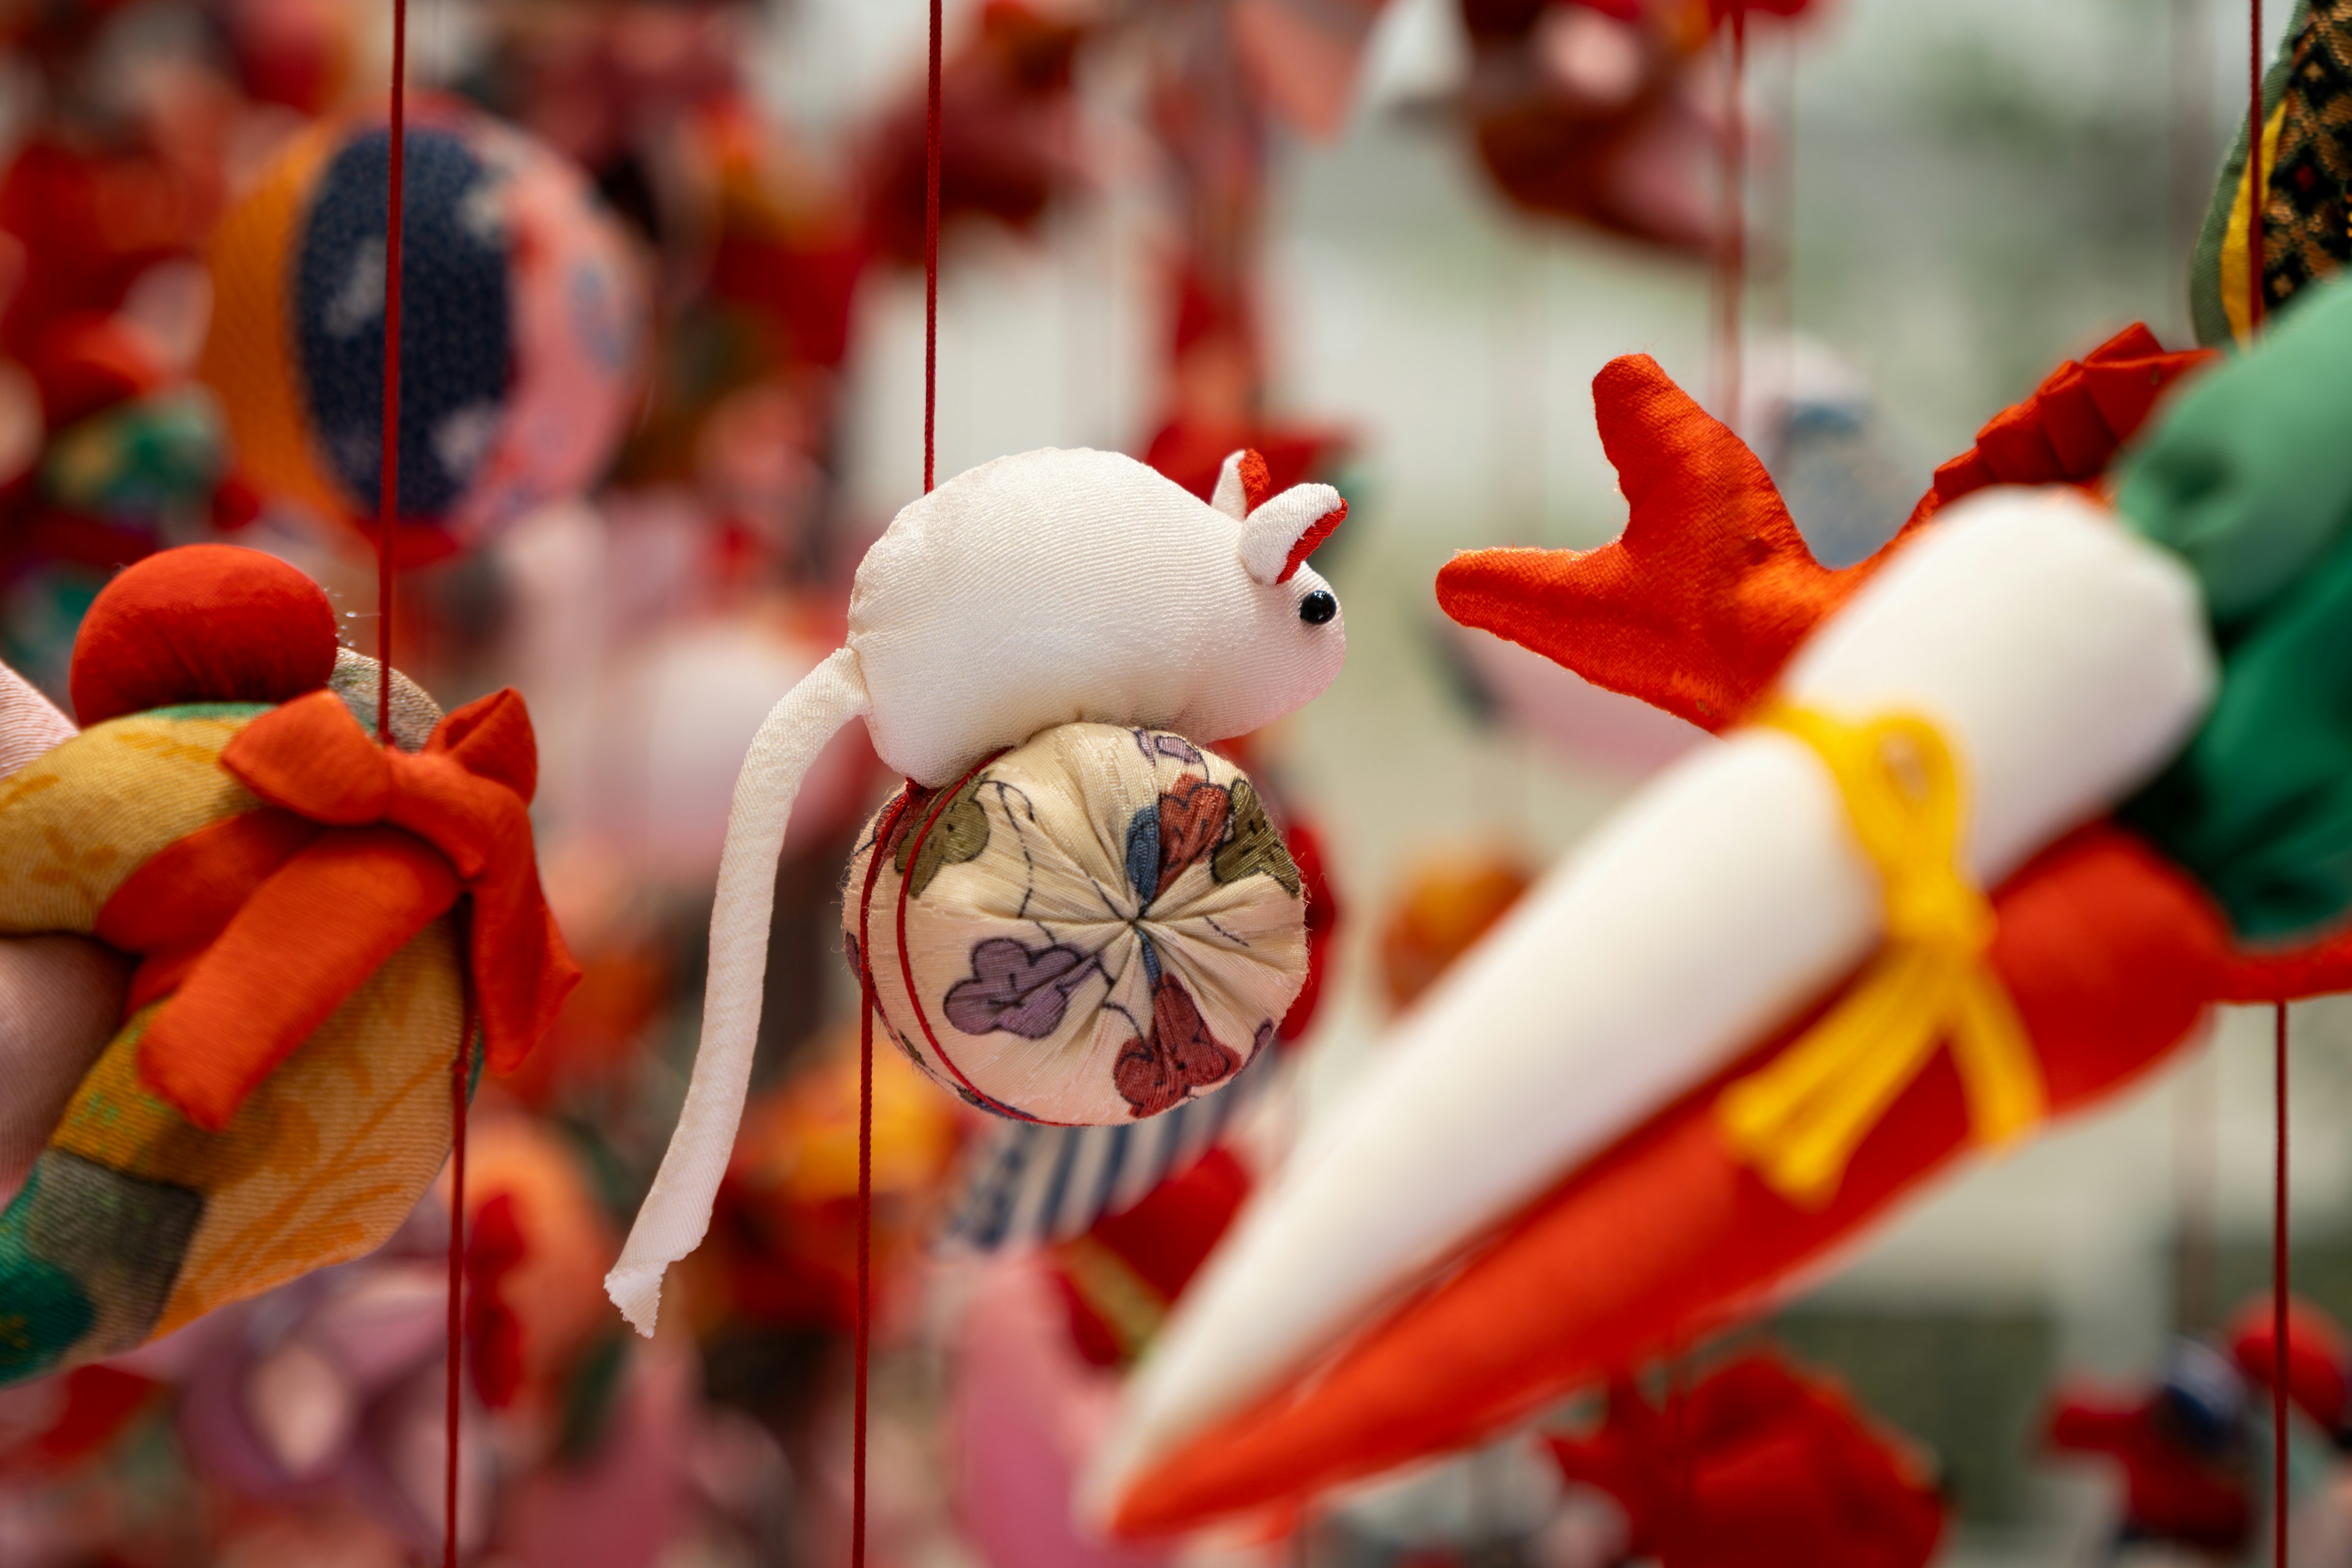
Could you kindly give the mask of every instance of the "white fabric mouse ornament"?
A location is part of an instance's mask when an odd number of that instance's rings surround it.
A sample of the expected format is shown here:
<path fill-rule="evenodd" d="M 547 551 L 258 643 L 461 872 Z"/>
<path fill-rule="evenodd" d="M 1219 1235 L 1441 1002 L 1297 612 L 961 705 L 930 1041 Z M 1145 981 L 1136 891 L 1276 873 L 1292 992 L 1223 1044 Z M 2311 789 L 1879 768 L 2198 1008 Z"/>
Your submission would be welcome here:
<path fill-rule="evenodd" d="M 653 1331 L 664 1271 L 701 1242 L 744 1105 L 761 1011 L 774 870 L 797 790 L 830 736 L 862 717 L 879 758 L 908 779 L 916 833 L 877 817 L 887 845 L 919 864 L 939 821 L 993 756 L 1062 725 L 1108 725 L 1207 741 L 1246 734 L 1297 709 L 1329 685 L 1345 658 L 1344 628 L 1336 597 L 1304 559 L 1344 519 L 1347 505 L 1330 486 L 1304 484 L 1271 496 L 1264 460 L 1243 451 L 1227 458 L 1211 503 L 1121 454 L 1051 448 L 997 459 L 950 479 L 901 510 L 858 567 L 844 644 L 774 708 L 751 744 L 734 793 L 714 910 L 702 1038 L 691 1084 L 673 1140 L 606 1289 L 633 1325 Z M 1124 1118 L 1184 1102 L 1181 1096 L 1108 1097 L 1097 1116 Z M 1297 900 L 1269 847 L 1258 882 Z M 1150 888 L 1110 919 L 1149 924 Z M 1222 828 L 1226 843 L 1259 823 L 1236 810 Z M 1141 852 L 1123 843 L 1107 863 L 1124 871 Z"/>

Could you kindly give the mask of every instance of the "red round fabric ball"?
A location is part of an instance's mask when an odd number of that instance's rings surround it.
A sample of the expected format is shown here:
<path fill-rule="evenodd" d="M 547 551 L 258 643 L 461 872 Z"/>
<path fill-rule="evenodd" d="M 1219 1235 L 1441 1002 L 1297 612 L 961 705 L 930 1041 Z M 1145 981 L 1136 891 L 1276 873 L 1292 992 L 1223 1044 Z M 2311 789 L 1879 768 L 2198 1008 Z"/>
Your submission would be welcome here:
<path fill-rule="evenodd" d="M 2314 1305 L 2290 1294 L 2288 1300 L 2288 1351 L 2285 1358 L 2287 1394 L 2322 1428 L 2332 1433 L 2344 1427 L 2352 1400 L 2352 1379 L 2347 1379 L 2347 1365 L 2352 1355 L 2344 1332 L 2329 1315 Z M 2268 1391 L 2279 1359 L 2273 1298 L 2266 1292 L 2245 1304 L 2232 1319 L 2227 1331 L 2228 1352 L 2242 1372 L 2261 1389 Z"/>
<path fill-rule="evenodd" d="M 325 685 L 332 671 L 338 648 L 334 613 L 324 591 L 295 567 L 258 551 L 229 545 L 196 544 L 158 552 L 121 571 L 98 595 L 79 627 L 70 667 L 70 693 L 79 721 L 85 726 L 150 709 L 198 701 L 280 702 Z"/>

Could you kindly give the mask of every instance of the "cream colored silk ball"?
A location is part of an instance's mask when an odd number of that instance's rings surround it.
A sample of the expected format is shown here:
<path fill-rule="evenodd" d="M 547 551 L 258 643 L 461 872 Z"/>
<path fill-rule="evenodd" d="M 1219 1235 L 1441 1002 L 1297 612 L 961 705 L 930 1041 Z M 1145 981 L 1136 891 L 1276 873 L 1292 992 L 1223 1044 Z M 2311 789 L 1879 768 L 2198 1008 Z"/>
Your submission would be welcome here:
<path fill-rule="evenodd" d="M 846 879 L 844 925 L 853 966 L 866 954 L 884 1026 L 919 1068 L 969 1101 L 999 1114 L 1062 1125 L 1117 1123 L 1158 1114 L 1227 1084 L 1266 1045 L 1307 977 L 1306 905 L 1297 869 L 1250 781 L 1226 760 L 1166 731 L 1076 722 L 1049 729 L 940 792 L 917 791 L 885 806 L 867 826 Z M 878 834 L 884 854 L 868 899 L 866 889 Z"/>

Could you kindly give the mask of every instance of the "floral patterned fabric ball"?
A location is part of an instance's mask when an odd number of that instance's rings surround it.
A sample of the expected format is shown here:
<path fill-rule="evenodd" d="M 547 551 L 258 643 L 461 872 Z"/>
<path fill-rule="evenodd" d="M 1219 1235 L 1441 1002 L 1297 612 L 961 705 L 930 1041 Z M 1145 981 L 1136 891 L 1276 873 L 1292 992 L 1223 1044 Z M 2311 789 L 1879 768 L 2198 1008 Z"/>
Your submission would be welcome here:
<path fill-rule="evenodd" d="M 1058 1124 L 1115 1123 L 1156 1115 L 1228 1083 L 1267 1043 L 1307 977 L 1306 902 L 1297 868 L 1250 781 L 1224 759 L 1168 731 L 1084 723 L 1057 726 L 990 762 L 946 792 L 913 791 L 887 804 L 868 826 L 848 871 L 843 922 L 852 964 L 866 954 L 884 1026 L 919 1068 L 973 1104 L 1003 1116 Z M 866 893 L 878 838 L 882 860 Z"/>

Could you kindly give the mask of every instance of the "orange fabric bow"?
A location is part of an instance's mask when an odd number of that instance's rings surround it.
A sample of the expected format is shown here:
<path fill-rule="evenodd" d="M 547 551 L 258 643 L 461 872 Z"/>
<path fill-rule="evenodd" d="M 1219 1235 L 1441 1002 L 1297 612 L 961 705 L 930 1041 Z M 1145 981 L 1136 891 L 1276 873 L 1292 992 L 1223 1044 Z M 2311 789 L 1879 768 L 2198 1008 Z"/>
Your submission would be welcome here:
<path fill-rule="evenodd" d="M 465 895 L 472 899 L 469 963 L 475 1004 L 494 1069 L 510 1070 L 545 1032 L 580 974 L 542 899 L 526 805 L 536 785 L 536 748 L 522 699 L 507 689 L 446 715 L 417 755 L 379 746 L 331 691 L 301 697 L 252 721 L 221 754 L 221 764 L 270 805 L 194 834 L 152 858 L 118 889 L 97 922 L 101 939 L 144 956 L 130 998 L 133 1008 L 170 993 L 141 1039 L 142 1078 L 198 1126 L 218 1131 L 257 1085 L 400 948 Z"/>

